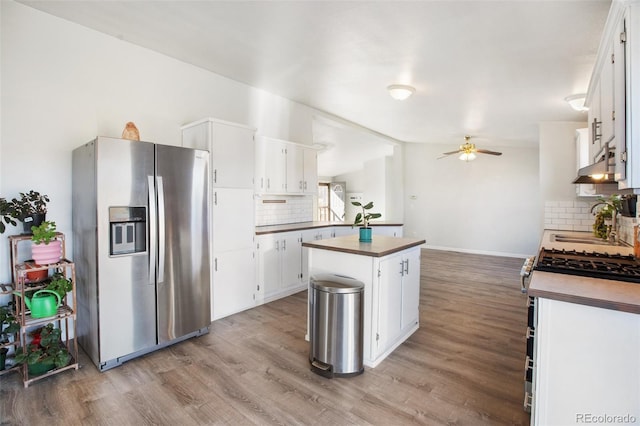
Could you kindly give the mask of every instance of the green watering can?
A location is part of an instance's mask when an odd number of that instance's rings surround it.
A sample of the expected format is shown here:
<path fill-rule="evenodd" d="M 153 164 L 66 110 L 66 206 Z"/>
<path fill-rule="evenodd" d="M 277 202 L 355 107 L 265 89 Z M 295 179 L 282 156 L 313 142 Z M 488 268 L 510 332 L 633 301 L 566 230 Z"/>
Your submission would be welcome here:
<path fill-rule="evenodd" d="M 57 309 L 61 303 L 61 297 L 54 291 L 45 289 L 41 289 L 33 294 L 32 298 L 24 297 L 26 306 L 31 310 L 31 316 L 34 318 L 42 318 L 56 315 Z M 18 291 L 14 291 L 15 295 L 22 297 L 22 293 Z"/>

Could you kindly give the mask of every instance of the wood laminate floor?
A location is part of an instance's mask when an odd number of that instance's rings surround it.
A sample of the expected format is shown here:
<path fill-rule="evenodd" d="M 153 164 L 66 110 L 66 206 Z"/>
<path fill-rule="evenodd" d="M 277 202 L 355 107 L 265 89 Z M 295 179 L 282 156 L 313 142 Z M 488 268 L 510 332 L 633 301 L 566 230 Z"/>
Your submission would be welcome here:
<path fill-rule="evenodd" d="M 128 362 L 105 373 L 99 373 L 85 355 L 81 356 L 82 369 L 68 371 L 35 383 L 25 390 L 17 373 L 0 377 L 0 423 L 34 425 L 143 425 L 147 424 L 174 425 L 216 424 L 225 425 L 355 425 L 454 424 L 478 425 L 529 424 L 529 415 L 522 410 L 526 315 L 526 296 L 519 291 L 519 271 L 523 259 L 496 257 L 440 251 L 422 250 L 420 329 L 376 368 L 352 378 L 326 379 L 310 372 L 308 362 L 308 344 L 304 339 L 306 327 L 306 291 L 215 322 L 208 335 L 190 340 Z"/>

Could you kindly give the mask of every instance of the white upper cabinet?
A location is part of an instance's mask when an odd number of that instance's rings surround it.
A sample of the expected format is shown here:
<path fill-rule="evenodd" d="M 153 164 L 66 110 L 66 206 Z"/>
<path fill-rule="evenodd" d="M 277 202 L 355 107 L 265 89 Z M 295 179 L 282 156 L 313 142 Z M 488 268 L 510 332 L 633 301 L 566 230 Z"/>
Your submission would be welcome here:
<path fill-rule="evenodd" d="M 294 143 L 260 136 L 256 142 L 256 191 L 260 193 L 285 194 L 312 194 L 317 192 L 317 153 L 315 149 Z"/>
<path fill-rule="evenodd" d="M 627 0 L 613 1 L 605 27 L 587 97 L 591 141 L 590 152 L 591 163 L 601 159 L 605 144 L 615 149 L 615 176 L 619 189 L 629 189 L 640 190 L 640 7 L 640 2 Z"/>
<path fill-rule="evenodd" d="M 182 146 L 206 150 L 210 151 L 212 184 L 214 187 L 229 188 L 254 188 L 254 164 L 255 148 L 254 137 L 255 129 L 248 126 L 207 118 L 182 126 Z"/>

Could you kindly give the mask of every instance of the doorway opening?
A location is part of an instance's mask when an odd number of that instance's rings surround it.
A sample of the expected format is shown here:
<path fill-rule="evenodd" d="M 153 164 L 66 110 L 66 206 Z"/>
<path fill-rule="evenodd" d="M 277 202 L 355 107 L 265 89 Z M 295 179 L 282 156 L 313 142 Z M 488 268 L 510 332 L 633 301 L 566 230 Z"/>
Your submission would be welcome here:
<path fill-rule="evenodd" d="M 340 222 L 344 221 L 345 213 L 345 206 L 346 186 L 346 182 L 331 182 L 327 183 L 318 183 L 318 220 L 323 221 Z"/>

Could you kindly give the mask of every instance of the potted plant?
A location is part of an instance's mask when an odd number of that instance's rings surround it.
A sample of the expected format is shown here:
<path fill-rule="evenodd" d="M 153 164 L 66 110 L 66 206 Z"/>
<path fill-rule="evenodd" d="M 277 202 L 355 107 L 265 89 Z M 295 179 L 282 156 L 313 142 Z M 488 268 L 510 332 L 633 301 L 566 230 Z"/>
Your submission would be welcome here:
<path fill-rule="evenodd" d="M 0 234 L 5 232 L 6 228 L 6 225 L 10 224 L 14 226 L 18 223 L 15 220 L 15 215 L 12 203 L 8 201 L 4 198 L 0 198 Z"/>
<path fill-rule="evenodd" d="M 56 238 L 56 224 L 52 221 L 44 221 L 38 226 L 32 227 L 33 236 L 32 237 L 32 255 L 34 262 L 38 265 L 45 265 L 59 262 L 62 255 L 62 241 Z"/>
<path fill-rule="evenodd" d="M 62 300 L 66 295 L 66 294 L 72 290 L 72 283 L 71 279 L 66 278 L 62 273 L 57 272 L 53 274 L 53 275 L 49 284 L 44 289 L 49 290 L 56 292 Z"/>
<path fill-rule="evenodd" d="M 17 322 L 10 305 L 3 306 L 0 306 L 0 345 L 6 344 L 10 342 L 10 337 L 19 331 L 20 326 Z M 6 365 L 6 358 L 8 351 L 8 347 L 0 347 L 0 370 L 4 370 Z"/>
<path fill-rule="evenodd" d="M 54 368 L 60 368 L 65 366 L 69 363 L 71 356 L 69 352 L 61 340 L 61 329 L 55 328 L 51 322 L 45 326 L 31 333 L 32 341 L 26 347 L 26 351 L 21 348 L 17 348 L 15 360 L 17 364 L 27 364 L 28 371 L 30 375 L 40 375 Z"/>
<path fill-rule="evenodd" d="M 617 194 L 613 194 L 607 199 L 598 196 L 597 202 L 592 208 L 592 210 L 598 206 L 602 206 L 595 215 L 595 220 L 593 226 L 593 233 L 597 238 L 607 239 L 612 229 L 611 228 L 613 221 L 613 215 L 617 215 L 621 208 L 622 207 L 621 196 Z"/>
<path fill-rule="evenodd" d="M 31 227 L 40 225 L 46 219 L 47 203 L 50 201 L 48 196 L 32 190 L 27 193 L 20 193 L 20 198 L 13 198 L 11 202 L 11 213 L 13 218 L 23 222 L 24 230 L 25 233 L 31 233 Z"/>
<path fill-rule="evenodd" d="M 368 213 L 367 211 L 373 208 L 373 202 L 370 202 L 364 205 L 357 201 L 352 203 L 352 205 L 362 208 L 362 212 L 357 214 L 354 221 L 353 226 L 361 225 L 360 230 L 360 235 L 359 240 L 362 242 L 372 242 L 372 231 L 368 224 L 371 219 L 381 218 L 381 213 Z"/>

